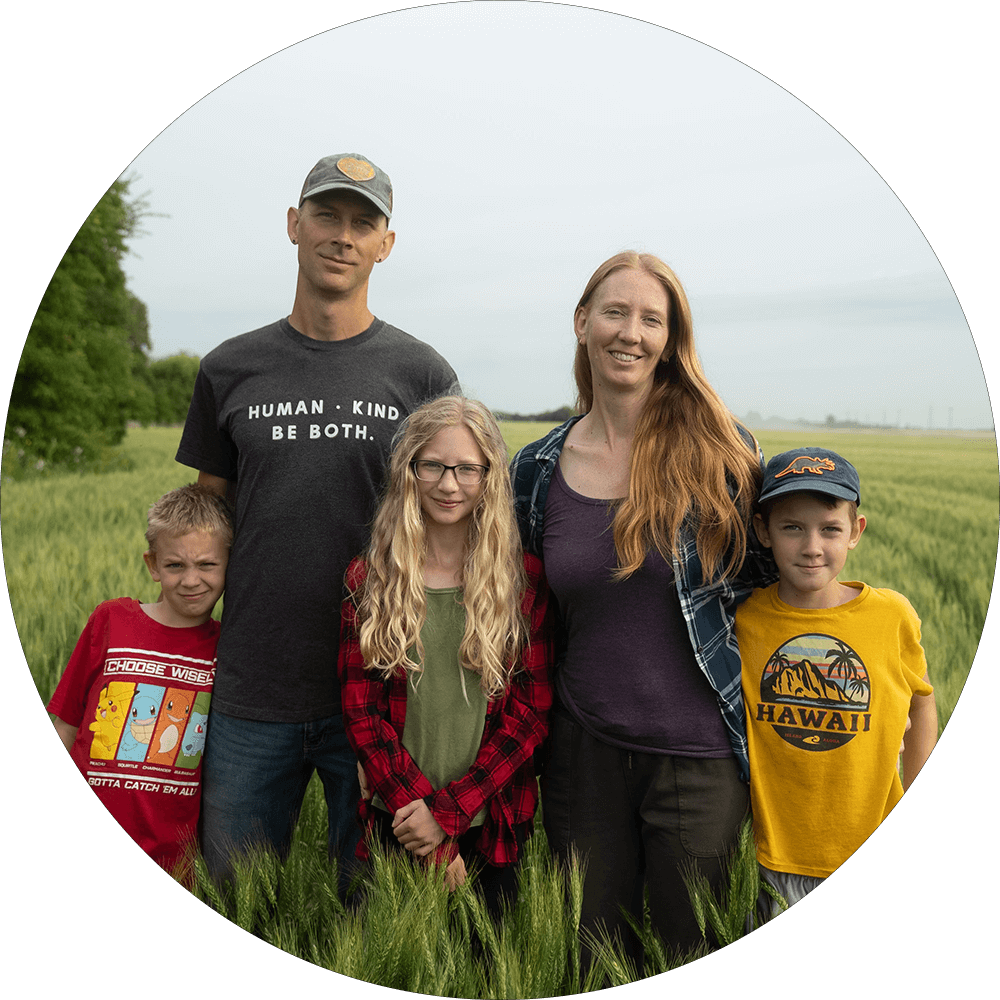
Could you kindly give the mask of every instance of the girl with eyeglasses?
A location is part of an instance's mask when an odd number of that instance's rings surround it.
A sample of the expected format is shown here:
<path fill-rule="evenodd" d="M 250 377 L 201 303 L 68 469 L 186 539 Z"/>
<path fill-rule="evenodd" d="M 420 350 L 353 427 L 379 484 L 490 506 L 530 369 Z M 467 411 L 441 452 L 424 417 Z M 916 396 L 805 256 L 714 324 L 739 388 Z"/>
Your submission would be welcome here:
<path fill-rule="evenodd" d="M 343 605 L 339 665 L 346 733 L 358 757 L 362 794 L 358 814 L 368 834 L 358 847 L 358 858 L 367 858 L 370 838 L 446 867 L 445 880 L 450 889 L 463 882 L 468 865 L 478 869 L 477 882 L 492 913 L 504 897 L 512 903 L 516 889 L 515 865 L 531 827 L 538 797 L 532 755 L 547 735 L 552 647 L 547 613 L 548 591 L 538 558 L 523 553 L 514 516 L 505 442 L 490 411 L 479 402 L 449 395 L 414 410 L 396 436 L 390 466 L 388 488 L 375 517 L 369 549 L 350 564 L 345 578 L 349 594 Z"/>

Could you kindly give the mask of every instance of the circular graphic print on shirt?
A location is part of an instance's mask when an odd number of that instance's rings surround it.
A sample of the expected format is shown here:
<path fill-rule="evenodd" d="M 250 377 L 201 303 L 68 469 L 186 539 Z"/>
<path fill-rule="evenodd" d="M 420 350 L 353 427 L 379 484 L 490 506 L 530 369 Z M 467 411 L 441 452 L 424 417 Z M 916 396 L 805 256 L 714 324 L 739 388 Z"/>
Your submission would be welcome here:
<path fill-rule="evenodd" d="M 788 743 L 802 749 L 816 752 L 835 749 L 848 743 L 857 733 L 869 730 L 870 681 L 868 672 L 859 655 L 843 641 L 826 634 L 803 634 L 786 641 L 769 658 L 762 675 L 757 713 L 760 720 L 770 722 L 776 733 Z"/>

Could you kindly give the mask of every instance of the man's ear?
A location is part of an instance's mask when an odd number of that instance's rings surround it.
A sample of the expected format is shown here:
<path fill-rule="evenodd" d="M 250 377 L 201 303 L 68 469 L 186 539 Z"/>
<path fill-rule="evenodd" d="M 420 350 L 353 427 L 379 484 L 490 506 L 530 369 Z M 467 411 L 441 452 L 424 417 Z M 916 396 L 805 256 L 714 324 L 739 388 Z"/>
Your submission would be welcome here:
<path fill-rule="evenodd" d="M 387 230 L 383 238 L 383 241 L 377 259 L 378 263 L 384 261 L 389 255 L 395 243 L 395 232 L 391 230 Z"/>
<path fill-rule="evenodd" d="M 287 214 L 287 234 L 291 242 L 295 244 L 297 240 L 297 225 L 299 217 L 299 211 L 293 207 L 289 207 Z"/>

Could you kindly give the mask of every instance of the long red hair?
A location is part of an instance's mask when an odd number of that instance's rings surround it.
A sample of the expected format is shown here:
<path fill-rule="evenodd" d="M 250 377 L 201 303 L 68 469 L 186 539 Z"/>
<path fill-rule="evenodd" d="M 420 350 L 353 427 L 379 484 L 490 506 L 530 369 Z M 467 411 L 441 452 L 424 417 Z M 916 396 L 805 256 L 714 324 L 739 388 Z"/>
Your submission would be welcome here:
<path fill-rule="evenodd" d="M 737 430 L 737 422 L 704 376 L 695 348 L 690 305 L 677 275 L 658 257 L 646 253 L 622 252 L 602 263 L 590 278 L 573 316 L 586 309 L 599 285 L 613 272 L 629 267 L 650 274 L 664 286 L 668 301 L 667 358 L 657 366 L 652 387 L 635 430 L 631 451 L 628 496 L 617 505 L 613 526 L 620 580 L 639 570 L 652 546 L 669 561 L 676 551 L 682 525 L 687 523 L 694 534 L 706 581 L 735 572 L 743 561 L 754 500 L 760 485 L 759 458 Z M 592 372 L 586 346 L 578 343 L 574 365 L 579 412 L 589 412 L 594 400 Z"/>

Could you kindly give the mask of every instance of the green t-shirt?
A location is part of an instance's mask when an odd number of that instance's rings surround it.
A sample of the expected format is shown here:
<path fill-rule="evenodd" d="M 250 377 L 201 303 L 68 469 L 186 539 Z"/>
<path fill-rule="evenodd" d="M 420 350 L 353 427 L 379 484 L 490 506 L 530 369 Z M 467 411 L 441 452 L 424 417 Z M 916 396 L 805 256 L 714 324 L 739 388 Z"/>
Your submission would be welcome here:
<path fill-rule="evenodd" d="M 470 771 L 481 746 L 488 700 L 481 690 L 479 673 L 461 667 L 459 660 L 459 649 L 465 630 L 465 609 L 460 602 L 461 588 L 426 588 L 427 614 L 421 633 L 425 656 L 422 672 L 409 674 L 406 714 L 402 744 L 436 791 Z M 486 814 L 485 807 L 473 819 L 471 825 L 482 825 Z M 409 651 L 410 659 L 416 660 L 416 649 Z M 375 804 L 384 808 L 376 796 Z"/>

